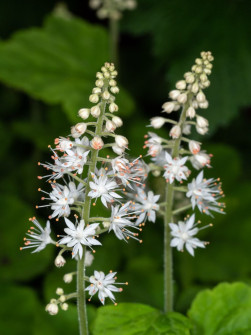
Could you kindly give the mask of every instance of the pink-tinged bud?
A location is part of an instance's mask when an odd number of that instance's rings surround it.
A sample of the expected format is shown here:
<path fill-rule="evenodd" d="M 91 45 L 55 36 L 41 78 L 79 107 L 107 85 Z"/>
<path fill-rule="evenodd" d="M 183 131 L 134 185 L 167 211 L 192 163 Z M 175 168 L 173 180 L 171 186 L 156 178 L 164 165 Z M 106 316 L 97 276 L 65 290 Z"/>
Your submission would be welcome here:
<path fill-rule="evenodd" d="M 180 137 L 181 133 L 181 129 L 179 125 L 176 125 L 172 127 L 169 133 L 169 136 L 173 138 L 174 139 L 176 139 Z"/>
<path fill-rule="evenodd" d="M 162 107 L 163 108 L 165 112 L 170 113 L 174 110 L 175 104 L 174 102 L 167 102 L 163 104 Z"/>
<path fill-rule="evenodd" d="M 187 99 L 187 94 L 185 93 L 183 93 L 179 95 L 177 99 L 178 102 L 182 104 L 186 103 Z"/>
<path fill-rule="evenodd" d="M 195 168 L 198 170 L 206 166 L 208 167 L 212 167 L 210 165 L 210 155 L 209 155 L 204 152 L 199 152 L 191 157 L 191 159 L 190 159 L 193 166 Z"/>
<path fill-rule="evenodd" d="M 113 144 L 112 149 L 114 152 L 115 153 L 118 155 L 122 155 L 124 153 L 125 149 L 126 148 L 122 148 L 116 145 L 114 145 Z"/>
<path fill-rule="evenodd" d="M 196 113 L 194 107 L 190 106 L 187 110 L 186 112 L 186 116 L 190 118 L 191 119 L 195 117 Z"/>
<path fill-rule="evenodd" d="M 88 118 L 90 114 L 90 110 L 86 108 L 83 108 L 78 111 L 78 115 L 83 119 L 84 119 L 84 120 Z"/>
<path fill-rule="evenodd" d="M 205 102 L 206 98 L 205 94 L 201 91 L 197 94 L 196 98 L 199 103 Z"/>
<path fill-rule="evenodd" d="M 113 121 L 116 126 L 117 127 L 121 127 L 123 124 L 123 122 L 121 118 L 116 116 L 112 117 L 112 123 Z"/>
<path fill-rule="evenodd" d="M 169 95 L 171 99 L 176 100 L 180 94 L 180 91 L 178 90 L 174 90 L 170 91 Z"/>
<path fill-rule="evenodd" d="M 189 140 L 189 149 L 191 153 L 195 155 L 196 154 L 198 154 L 201 148 L 199 142 L 191 140 L 190 142 Z"/>
<path fill-rule="evenodd" d="M 59 255 L 58 255 L 55 260 L 54 263 L 56 267 L 63 267 L 65 265 L 66 261 L 63 256 Z"/>
<path fill-rule="evenodd" d="M 115 136 L 115 141 L 117 145 L 121 148 L 126 148 L 128 145 L 128 141 L 126 137 L 120 135 L 116 135 L 118 136 Z"/>
<path fill-rule="evenodd" d="M 106 122 L 106 126 L 105 127 L 108 132 L 114 132 L 114 131 L 116 128 L 116 126 L 114 122 L 109 120 Z"/>
<path fill-rule="evenodd" d="M 72 127 L 71 128 L 71 134 L 74 138 L 78 138 L 79 137 L 83 134 L 84 134 L 87 128 L 87 125 L 84 123 L 78 123 L 78 124 Z"/>
<path fill-rule="evenodd" d="M 199 134 L 204 135 L 208 132 L 208 127 L 202 127 L 204 128 L 196 126 L 196 130 Z"/>
<path fill-rule="evenodd" d="M 98 118 L 100 115 L 101 111 L 99 106 L 95 106 L 91 108 L 91 115 L 96 118 Z"/>
<path fill-rule="evenodd" d="M 96 136 L 92 139 L 91 143 L 91 147 L 96 150 L 100 150 L 104 145 L 104 143 L 102 139 L 101 138 L 101 137 Z"/>
<path fill-rule="evenodd" d="M 152 118 L 151 119 L 151 126 L 156 129 L 158 129 L 162 127 L 165 123 L 165 121 L 166 123 L 165 118 L 159 117 L 154 117 Z"/>
<path fill-rule="evenodd" d="M 199 116 L 197 116 L 197 121 L 196 119 L 197 123 L 197 126 L 202 128 L 207 127 L 208 127 L 209 124 L 207 119 L 203 117 Z"/>

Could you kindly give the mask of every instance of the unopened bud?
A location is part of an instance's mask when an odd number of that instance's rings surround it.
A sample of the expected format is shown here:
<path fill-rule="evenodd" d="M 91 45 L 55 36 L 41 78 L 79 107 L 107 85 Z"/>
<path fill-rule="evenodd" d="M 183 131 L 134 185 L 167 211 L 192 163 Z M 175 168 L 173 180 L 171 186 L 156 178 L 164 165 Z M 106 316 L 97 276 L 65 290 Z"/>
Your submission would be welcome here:
<path fill-rule="evenodd" d="M 116 126 L 117 127 L 121 127 L 123 124 L 123 122 L 121 118 L 116 116 L 112 117 L 112 120 Z"/>
<path fill-rule="evenodd" d="M 56 267 L 63 267 L 65 265 L 66 261 L 63 256 L 59 255 L 58 255 L 55 260 L 54 263 Z"/>
<path fill-rule="evenodd" d="M 96 86 L 100 88 L 102 88 L 104 84 L 104 81 L 102 79 L 98 79 L 95 83 Z"/>
<path fill-rule="evenodd" d="M 154 177 L 159 177 L 161 173 L 161 171 L 157 170 L 153 170 L 152 173 Z"/>
<path fill-rule="evenodd" d="M 186 135 L 192 134 L 191 133 L 191 125 L 187 124 L 186 123 L 183 127 L 182 132 Z"/>
<path fill-rule="evenodd" d="M 192 84 L 194 82 L 195 78 L 193 74 L 191 73 L 185 77 L 186 81 L 188 84 Z"/>
<path fill-rule="evenodd" d="M 104 229 L 105 228 L 109 228 L 111 223 L 109 222 L 111 221 L 104 221 L 103 224 Z"/>
<path fill-rule="evenodd" d="M 199 103 L 199 107 L 203 109 L 207 109 L 209 104 L 207 100 L 205 102 L 201 103 Z"/>
<path fill-rule="evenodd" d="M 66 283 L 71 283 L 73 279 L 73 275 L 70 273 L 66 274 L 63 276 L 63 281 Z"/>
<path fill-rule="evenodd" d="M 58 312 L 58 305 L 55 303 L 50 303 L 45 307 L 45 311 L 46 311 L 51 315 L 56 315 Z"/>
<path fill-rule="evenodd" d="M 207 81 L 207 79 L 208 79 L 206 74 L 204 73 L 203 72 L 200 76 L 200 80 L 203 82 Z"/>
<path fill-rule="evenodd" d="M 88 118 L 90 114 L 90 110 L 86 108 L 83 108 L 78 111 L 78 115 L 83 119 L 84 119 L 84 120 Z"/>
<path fill-rule="evenodd" d="M 119 88 L 116 86 L 110 88 L 111 92 L 115 94 L 119 93 Z"/>
<path fill-rule="evenodd" d="M 169 133 L 170 137 L 173 137 L 171 138 L 176 139 L 180 137 L 181 133 L 181 129 L 179 125 L 176 125 L 172 127 Z"/>
<path fill-rule="evenodd" d="M 63 303 L 67 300 L 66 299 L 65 295 L 61 295 L 59 299 L 58 300 Z"/>
<path fill-rule="evenodd" d="M 198 169 L 198 170 L 206 166 L 210 167 L 210 156 L 205 152 L 199 152 L 191 157 L 190 160 L 194 168 Z"/>
<path fill-rule="evenodd" d="M 109 111 L 112 113 L 118 111 L 118 107 L 115 103 L 111 103 L 109 106 Z"/>
<path fill-rule="evenodd" d="M 57 295 L 61 295 L 65 293 L 64 292 L 62 288 L 57 288 L 56 293 Z"/>
<path fill-rule="evenodd" d="M 64 311 L 68 310 L 68 306 L 69 307 L 67 303 L 64 302 L 64 303 L 60 305 L 62 310 Z"/>
<path fill-rule="evenodd" d="M 89 98 L 89 101 L 93 103 L 97 103 L 99 100 L 99 96 L 96 94 L 91 94 Z"/>
<path fill-rule="evenodd" d="M 153 128 L 158 129 L 162 127 L 165 123 L 165 121 L 166 123 L 165 118 L 161 117 L 154 117 L 152 118 L 151 119 L 151 125 Z"/>
<path fill-rule="evenodd" d="M 114 132 L 114 131 L 116 128 L 116 126 L 114 122 L 109 120 L 107 120 L 106 125 L 107 126 L 105 126 L 107 131 L 110 132 Z"/>
<path fill-rule="evenodd" d="M 191 140 L 190 142 L 189 140 L 189 149 L 191 153 L 195 155 L 196 154 L 199 152 L 201 148 L 200 149 L 200 145 L 199 142 Z"/>
<path fill-rule="evenodd" d="M 115 141 L 117 145 L 121 148 L 124 148 L 128 146 L 128 142 L 127 138 L 121 135 L 117 135 L 116 137 L 115 135 Z"/>
<path fill-rule="evenodd" d="M 101 72 L 97 72 L 96 75 L 97 78 L 99 79 L 103 79 L 104 78 L 102 73 Z"/>
<path fill-rule="evenodd" d="M 114 145 L 113 144 L 112 149 L 114 152 L 115 153 L 118 155 L 122 155 L 124 153 L 125 149 L 126 148 L 122 148 L 116 145 Z"/>
<path fill-rule="evenodd" d="M 208 127 L 202 127 L 196 126 L 196 130 L 199 134 L 204 135 L 208 132 Z"/>
<path fill-rule="evenodd" d="M 205 94 L 201 91 L 197 94 L 196 98 L 199 103 L 201 103 L 205 101 L 206 99 Z"/>
<path fill-rule="evenodd" d="M 185 80 L 181 80 L 177 82 L 176 85 L 175 85 L 178 90 L 184 90 L 186 87 L 186 81 Z"/>
<path fill-rule="evenodd" d="M 72 127 L 71 128 L 71 134 L 74 138 L 78 138 L 79 137 L 83 134 L 84 134 L 87 128 L 87 125 L 84 123 L 78 123 L 78 124 Z"/>
<path fill-rule="evenodd" d="M 94 257 L 93 255 L 90 251 L 86 251 L 85 256 L 85 266 L 87 266 L 87 267 L 92 265 L 93 259 L 94 261 Z"/>
<path fill-rule="evenodd" d="M 162 107 L 163 108 L 165 112 L 170 113 L 174 110 L 175 104 L 174 102 L 167 102 L 163 104 Z"/>
<path fill-rule="evenodd" d="M 101 93 L 101 88 L 97 87 L 95 87 L 94 89 L 93 87 L 92 93 L 97 94 Z"/>
<path fill-rule="evenodd" d="M 91 115 L 96 118 L 98 118 L 100 115 L 101 111 L 99 106 L 95 106 L 91 108 Z"/>
<path fill-rule="evenodd" d="M 178 90 L 173 90 L 171 91 L 170 91 L 169 95 L 171 99 L 176 100 L 179 95 L 180 95 L 180 91 Z"/>
<path fill-rule="evenodd" d="M 183 93 L 179 95 L 177 99 L 178 102 L 182 104 L 186 103 L 187 99 L 187 94 L 185 93 Z"/>
<path fill-rule="evenodd" d="M 96 136 L 92 139 L 91 143 L 91 147 L 96 150 L 100 150 L 104 145 L 104 143 L 102 139 L 101 138 L 101 137 Z"/>
<path fill-rule="evenodd" d="M 110 93 L 108 91 L 104 91 L 102 95 L 102 97 L 104 100 L 108 100 L 110 97 Z"/>
<path fill-rule="evenodd" d="M 116 82 L 114 79 L 112 79 L 109 81 L 109 85 L 112 86 L 116 86 L 117 83 Z"/>
<path fill-rule="evenodd" d="M 202 128 L 207 127 L 208 127 L 209 124 L 207 119 L 201 116 L 198 116 L 197 114 L 197 126 Z"/>
<path fill-rule="evenodd" d="M 190 119 L 194 118 L 196 114 L 195 110 L 191 105 L 187 110 L 186 112 L 186 116 L 190 118 Z"/>
<path fill-rule="evenodd" d="M 199 88 L 199 86 L 197 82 L 196 82 L 192 85 L 191 90 L 191 92 L 195 94 L 198 92 Z"/>

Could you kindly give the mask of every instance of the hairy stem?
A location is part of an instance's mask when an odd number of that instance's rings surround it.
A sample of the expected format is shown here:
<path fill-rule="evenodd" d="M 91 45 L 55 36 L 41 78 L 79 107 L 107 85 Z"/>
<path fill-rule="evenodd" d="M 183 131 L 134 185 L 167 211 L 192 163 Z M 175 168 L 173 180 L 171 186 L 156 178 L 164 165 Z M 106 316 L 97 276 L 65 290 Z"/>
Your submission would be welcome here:
<path fill-rule="evenodd" d="M 173 222 L 173 201 L 174 191 L 175 185 L 173 184 L 167 183 L 166 188 L 165 195 L 166 209 L 164 217 L 164 312 L 167 313 L 173 310 L 173 276 L 172 253 L 172 249 L 170 245 L 171 238 L 170 231 L 169 223 Z M 189 106 L 189 100 L 184 106 L 182 111 L 180 117 L 178 124 L 179 124 L 182 130 L 186 117 L 186 111 Z M 172 158 L 178 157 L 181 140 L 181 137 L 180 137 L 174 141 L 174 145 L 172 151 Z"/>
<path fill-rule="evenodd" d="M 83 257 L 78 261 L 77 270 L 77 282 L 78 304 L 78 315 L 79 323 L 80 335 L 88 335 L 88 331 L 87 312 L 86 308 L 85 285 L 85 267 L 84 263 L 85 259 L 85 249 L 84 247 Z M 90 162 L 87 179 L 85 192 L 86 196 L 83 208 L 83 213 L 82 218 L 85 222 L 86 225 L 89 221 L 91 203 L 91 199 L 88 195 L 90 191 L 90 182 L 92 179 L 92 175 L 95 171 L 98 155 L 98 150 L 91 149 L 91 155 Z M 101 112 L 100 117 L 98 118 L 96 127 L 95 136 L 100 136 L 102 131 L 103 121 L 103 117 L 105 112 L 106 102 L 102 100 L 101 106 L 100 104 Z M 104 91 L 107 87 L 107 85 L 104 85 Z"/>

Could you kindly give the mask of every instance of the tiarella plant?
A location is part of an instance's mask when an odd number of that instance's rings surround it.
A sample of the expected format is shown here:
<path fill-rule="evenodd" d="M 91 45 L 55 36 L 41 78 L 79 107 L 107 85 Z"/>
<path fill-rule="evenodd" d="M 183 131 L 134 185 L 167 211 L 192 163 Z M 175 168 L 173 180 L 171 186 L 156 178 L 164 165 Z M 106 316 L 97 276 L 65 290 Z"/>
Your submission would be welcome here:
<path fill-rule="evenodd" d="M 60 306 L 62 310 L 68 310 L 67 300 L 77 297 L 80 334 L 88 334 L 88 329 L 86 311 L 86 290 L 90 296 L 89 300 L 96 294 L 103 305 L 107 297 L 115 304 L 115 297 L 113 292 L 120 292 L 123 288 L 116 286 L 128 283 L 116 283 L 116 272 L 105 273 L 99 269 L 89 276 L 85 271 L 85 267 L 90 266 L 94 258 L 91 252 L 95 252 L 93 248 L 102 245 L 98 238 L 103 233 L 114 233 L 118 239 L 126 241 L 131 238 L 141 241 L 138 236 L 143 222 L 147 217 L 151 221 L 155 222 L 155 212 L 160 207 L 156 204 L 158 197 L 151 192 L 145 193 L 143 186 L 148 173 L 148 167 L 140 157 L 130 161 L 125 157 L 125 151 L 129 145 L 126 137 L 115 134 L 115 129 L 123 125 L 122 119 L 113 114 L 119 110 L 115 100 L 115 94 L 119 92 L 115 79 L 117 72 L 113 64 L 106 63 L 97 74 L 96 84 L 88 100 L 95 105 L 90 108 L 81 108 L 78 113 L 83 120 L 93 117 L 90 121 L 80 122 L 71 128 L 71 134 L 67 137 L 60 137 L 55 139 L 55 148 L 51 148 L 53 163 L 38 163 L 47 170 L 46 175 L 37 177 L 48 181 L 50 190 L 46 191 L 39 188 L 43 195 L 41 200 L 47 203 L 36 208 L 47 207 L 50 211 L 49 219 L 44 228 L 35 217 L 30 219 L 33 224 L 28 231 L 24 244 L 21 249 L 32 248 L 34 252 L 39 252 L 49 244 L 53 244 L 60 250 L 55 260 L 55 266 L 62 267 L 65 263 L 64 253 L 71 252 L 73 260 L 77 262 L 77 271 L 65 274 L 63 282 L 70 283 L 76 275 L 77 291 L 66 295 L 60 287 L 56 292 L 59 298 L 51 300 L 45 309 L 52 315 L 57 314 Z M 51 221 L 54 219 L 61 222 L 63 232 L 55 241 L 51 236 Z M 107 214 L 105 218 L 97 215 L 95 208 L 96 202 L 101 202 Z M 110 155 L 103 156 L 107 149 L 111 151 Z"/>
<path fill-rule="evenodd" d="M 195 248 L 204 248 L 208 242 L 201 241 L 196 236 L 200 230 L 212 225 L 212 224 L 200 227 L 200 220 L 196 223 L 195 214 L 186 217 L 184 221 L 177 221 L 177 216 L 188 210 L 197 208 L 202 213 L 212 216 L 212 212 L 224 213 L 224 203 L 219 202 L 220 197 L 224 197 L 219 179 L 205 178 L 203 167 L 210 167 L 211 155 L 201 148 L 201 143 L 187 137 L 191 132 L 193 125 L 199 134 L 203 135 L 208 132 L 208 120 L 198 114 L 198 108 L 205 109 L 209 106 L 203 90 L 211 84 L 208 77 L 211 73 L 213 57 L 210 52 L 201 52 L 201 58 L 197 58 L 190 72 L 184 73 L 184 79 L 176 82 L 176 89 L 169 93 L 171 100 L 163 104 L 163 112 L 168 114 L 180 111 L 178 121 L 164 117 L 152 117 L 151 126 L 155 129 L 159 129 L 167 123 L 171 125 L 169 138 L 163 138 L 154 133 L 150 132 L 146 136 L 145 146 L 153 162 L 148 165 L 155 176 L 162 174 L 166 181 L 165 196 L 165 201 L 159 204 L 160 212 L 164 217 L 164 311 L 168 312 L 173 310 L 172 248 L 175 247 L 179 251 L 187 250 L 193 257 Z M 174 201 L 176 192 L 182 192 L 187 198 L 181 206 Z M 190 177 L 191 172 L 190 168 L 195 168 L 195 178 Z"/>

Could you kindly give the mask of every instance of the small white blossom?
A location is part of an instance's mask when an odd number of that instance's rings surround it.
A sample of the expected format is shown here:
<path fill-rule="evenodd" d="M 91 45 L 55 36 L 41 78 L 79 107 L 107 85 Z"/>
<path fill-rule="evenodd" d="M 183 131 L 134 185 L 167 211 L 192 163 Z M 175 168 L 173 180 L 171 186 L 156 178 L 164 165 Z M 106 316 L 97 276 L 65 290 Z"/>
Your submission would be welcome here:
<path fill-rule="evenodd" d="M 148 148 L 148 155 L 155 157 L 160 154 L 163 149 L 162 144 L 161 146 L 162 140 L 157 134 L 150 132 L 148 134 L 148 138 L 145 142 L 145 144 L 144 148 Z"/>
<path fill-rule="evenodd" d="M 159 205 L 157 203 L 160 197 L 160 195 L 156 195 L 151 191 L 149 191 L 147 195 L 142 189 L 138 189 L 137 198 L 137 202 L 135 206 L 135 209 L 141 211 L 141 213 L 138 218 L 135 224 L 139 224 L 143 222 L 146 218 L 151 222 L 155 222 L 156 220 L 156 213 L 159 209 Z"/>
<path fill-rule="evenodd" d="M 190 158 L 191 163 L 195 169 L 199 170 L 206 166 L 210 168 L 211 166 L 210 167 L 211 156 L 204 151 L 201 151 L 191 157 Z"/>
<path fill-rule="evenodd" d="M 183 251 L 184 245 L 189 253 L 193 256 L 194 256 L 194 250 L 198 247 L 205 248 L 205 242 L 201 241 L 197 238 L 193 236 L 196 235 L 200 229 L 195 226 L 194 223 L 195 219 L 195 215 L 194 214 L 185 222 L 179 221 L 178 224 L 173 223 L 169 223 L 169 226 L 171 230 L 171 236 L 173 237 L 171 241 L 171 247 L 177 247 L 178 252 L 179 251 Z"/>
<path fill-rule="evenodd" d="M 102 304 L 106 303 L 105 302 L 105 298 L 109 297 L 112 302 L 115 303 L 115 298 L 112 292 L 120 292 L 124 289 L 114 286 L 114 283 L 115 285 L 128 284 L 126 283 L 115 283 L 115 278 L 116 272 L 111 272 L 107 275 L 103 274 L 105 273 L 101 271 L 94 271 L 94 275 L 90 276 L 89 280 L 91 284 L 85 289 L 85 290 L 89 292 L 91 299 L 98 291 L 98 297 Z"/>
<path fill-rule="evenodd" d="M 118 186 L 116 182 L 110 178 L 109 178 L 104 169 L 101 169 L 100 172 L 99 177 L 94 174 L 92 174 L 93 181 L 90 182 L 90 186 L 91 190 L 88 195 L 90 197 L 93 199 L 97 199 L 97 198 L 101 197 L 101 201 L 106 208 L 107 206 L 107 202 L 113 202 L 115 197 L 115 199 L 122 198 L 121 196 L 114 192 L 114 191 Z"/>
<path fill-rule="evenodd" d="M 173 158 L 172 158 L 170 154 L 167 152 L 165 152 L 166 163 L 168 163 L 164 165 L 165 170 L 164 177 L 165 178 L 167 182 L 172 183 L 175 179 L 180 182 L 183 180 L 186 180 L 189 173 L 189 172 L 188 168 L 184 165 L 189 157 L 177 158 L 179 157 Z"/>
<path fill-rule="evenodd" d="M 88 225 L 85 228 L 85 224 L 84 220 L 80 220 L 80 223 L 76 219 L 76 224 L 74 225 L 69 219 L 65 218 L 65 222 L 67 226 L 64 230 L 67 235 L 68 236 L 63 236 L 63 238 L 57 242 L 60 244 L 65 244 L 69 247 L 73 247 L 72 257 L 73 256 L 74 257 L 78 256 L 81 260 L 83 253 L 83 249 L 82 245 L 86 245 L 86 246 L 90 247 L 93 245 L 101 245 L 101 243 L 93 237 L 96 235 L 96 228 L 97 228 L 99 224 L 95 223 Z"/>
<path fill-rule="evenodd" d="M 65 216 L 69 216 L 71 212 L 70 205 L 74 204 L 74 199 L 68 187 L 67 186 L 63 186 L 59 184 L 51 184 L 53 189 L 53 190 L 49 195 L 51 199 L 54 203 L 50 205 L 52 210 L 54 211 L 50 217 L 51 218 Z"/>
<path fill-rule="evenodd" d="M 48 220 L 45 228 L 42 227 L 35 217 L 29 220 L 36 226 L 31 226 L 26 235 L 30 238 L 24 238 L 25 243 L 24 241 L 25 246 L 20 248 L 20 250 L 28 248 L 36 248 L 32 253 L 38 252 L 42 250 L 47 246 L 45 245 L 52 243 L 52 240 L 50 236 L 51 230 L 50 225 L 50 221 Z"/>
<path fill-rule="evenodd" d="M 221 185 L 217 183 L 218 180 L 212 178 L 208 179 L 203 179 L 203 169 L 193 181 L 188 184 L 188 191 L 186 194 L 187 197 L 192 199 L 191 200 L 193 210 L 197 206 L 200 211 L 212 216 L 211 211 L 222 213 L 223 211 L 224 204 L 217 201 L 223 196 L 223 192 L 221 188 Z"/>

